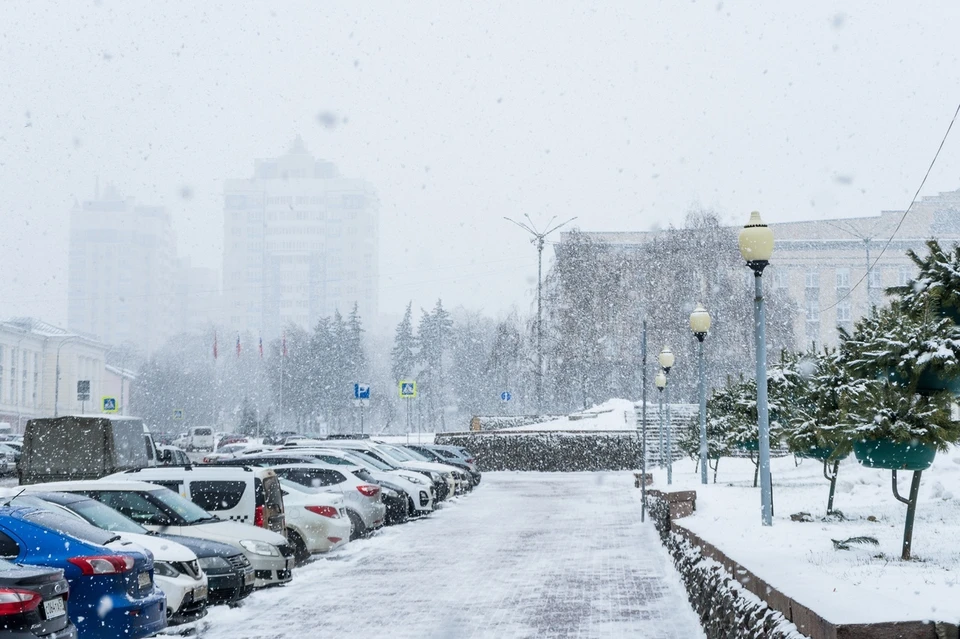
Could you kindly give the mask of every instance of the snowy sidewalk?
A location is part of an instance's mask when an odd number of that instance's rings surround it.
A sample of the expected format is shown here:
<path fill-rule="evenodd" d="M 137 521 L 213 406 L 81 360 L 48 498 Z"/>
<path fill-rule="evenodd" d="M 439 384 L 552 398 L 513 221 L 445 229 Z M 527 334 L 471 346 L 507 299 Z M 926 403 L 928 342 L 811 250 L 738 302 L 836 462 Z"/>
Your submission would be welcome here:
<path fill-rule="evenodd" d="M 691 639 L 703 636 L 678 577 L 649 520 L 639 524 L 639 494 L 629 473 L 487 473 L 477 490 L 424 520 L 384 530 L 373 538 L 356 542 L 295 572 L 291 585 L 253 594 L 238 611 L 216 607 L 200 625 L 202 639 L 232 638 L 361 637 L 421 638 L 618 637 Z"/>

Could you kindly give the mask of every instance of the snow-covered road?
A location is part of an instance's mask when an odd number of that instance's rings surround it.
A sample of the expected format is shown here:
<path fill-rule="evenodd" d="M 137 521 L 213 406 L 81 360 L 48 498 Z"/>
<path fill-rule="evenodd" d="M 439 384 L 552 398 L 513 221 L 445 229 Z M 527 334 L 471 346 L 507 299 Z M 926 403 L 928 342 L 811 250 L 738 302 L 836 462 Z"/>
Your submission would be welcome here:
<path fill-rule="evenodd" d="M 486 473 L 480 488 L 425 520 L 387 529 L 370 539 L 358 541 L 297 571 L 290 586 L 254 593 L 239 610 L 216 607 L 200 625 L 199 637 L 206 639 L 325 637 L 456 638 L 573 637 L 694 638 L 703 636 L 678 577 L 649 520 L 642 526 L 639 520 L 639 494 L 629 473 Z"/>

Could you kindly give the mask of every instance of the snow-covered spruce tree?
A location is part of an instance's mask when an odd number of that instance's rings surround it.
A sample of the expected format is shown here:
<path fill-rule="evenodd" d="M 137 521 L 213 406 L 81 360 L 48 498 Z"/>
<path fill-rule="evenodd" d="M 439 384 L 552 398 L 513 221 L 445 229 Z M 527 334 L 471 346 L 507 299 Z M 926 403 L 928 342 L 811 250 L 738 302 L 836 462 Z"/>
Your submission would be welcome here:
<path fill-rule="evenodd" d="M 845 389 L 841 394 L 842 413 L 849 426 L 849 436 L 855 440 L 873 440 L 884 439 L 901 443 L 919 442 L 944 451 L 950 443 L 960 441 L 960 422 L 951 421 L 950 408 L 953 397 L 951 392 L 925 386 L 931 378 L 951 378 L 960 374 L 960 330 L 951 320 L 918 312 L 906 312 L 900 303 L 877 310 L 856 323 L 852 332 L 841 331 L 840 362 L 849 374 L 863 383 L 864 393 L 858 396 Z M 925 303 L 914 310 L 928 307 Z"/>
<path fill-rule="evenodd" d="M 842 400 L 858 402 L 866 391 L 864 381 L 850 376 L 841 364 L 838 350 L 826 348 L 816 355 L 805 355 L 798 359 L 796 369 L 804 383 L 796 387 L 790 400 L 792 407 L 782 425 L 782 438 L 790 451 L 800 455 L 808 455 L 832 451 L 831 458 L 839 458 L 849 454 L 851 447 L 849 435 L 849 423 L 844 420 L 841 411 Z"/>
<path fill-rule="evenodd" d="M 887 292 L 898 296 L 900 308 L 912 314 L 925 313 L 929 311 L 942 311 L 953 318 L 955 322 L 960 322 L 960 245 L 954 245 L 952 251 L 944 250 L 937 240 L 930 239 L 927 243 L 929 254 L 922 258 L 911 249 L 907 253 L 919 270 L 917 277 L 904 286 L 889 288 Z"/>

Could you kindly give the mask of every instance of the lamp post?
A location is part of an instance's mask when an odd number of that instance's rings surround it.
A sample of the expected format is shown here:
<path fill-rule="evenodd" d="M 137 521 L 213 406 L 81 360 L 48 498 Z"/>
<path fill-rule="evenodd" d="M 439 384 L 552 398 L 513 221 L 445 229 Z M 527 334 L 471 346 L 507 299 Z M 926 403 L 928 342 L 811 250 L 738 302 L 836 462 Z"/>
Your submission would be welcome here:
<path fill-rule="evenodd" d="M 67 342 L 78 339 L 80 337 L 75 335 L 67 337 L 60 341 L 57 348 L 55 371 L 55 394 L 54 413 L 54 417 L 58 417 L 58 403 L 59 391 L 60 369 L 60 352 L 63 345 Z"/>
<path fill-rule="evenodd" d="M 666 442 L 667 464 L 667 483 L 672 485 L 672 426 L 671 415 L 670 392 L 668 385 L 666 389 Z M 666 378 L 668 378 L 670 370 L 674 364 L 675 360 L 674 354 L 668 346 L 664 346 L 657 358 L 663 370 Z"/>
<path fill-rule="evenodd" d="M 542 414 L 542 385 L 543 365 L 542 340 L 542 254 L 547 236 L 577 218 L 575 217 L 554 226 L 555 215 L 547 224 L 544 231 L 538 231 L 529 216 L 525 214 L 527 223 L 517 221 L 507 217 L 503 218 L 518 226 L 532 235 L 531 243 L 536 246 L 538 253 L 537 310 L 536 330 L 537 338 L 537 373 L 536 377 L 537 415 Z"/>
<path fill-rule="evenodd" d="M 770 437 L 768 416 L 765 329 L 765 312 L 762 285 L 762 272 L 769 262 L 774 246 L 773 231 L 761 220 L 759 212 L 753 211 L 748 222 L 739 234 L 739 250 L 748 267 L 754 271 L 755 281 L 755 296 L 754 307 L 755 323 L 757 402 L 759 439 L 759 467 L 761 487 L 761 506 L 762 524 L 766 526 L 772 525 L 772 482 L 770 472 Z"/>
<path fill-rule="evenodd" d="M 698 364 L 699 372 L 699 412 L 700 434 L 700 460 L 701 480 L 702 484 L 707 484 L 708 449 L 706 426 L 706 395 L 705 372 L 703 343 L 711 324 L 711 317 L 702 304 L 698 304 L 690 316 L 690 326 L 699 343 L 699 360 Z"/>
<path fill-rule="evenodd" d="M 658 411 L 659 427 L 658 431 L 659 437 L 659 446 L 658 450 L 659 464 L 661 468 L 664 466 L 664 432 L 663 409 L 663 391 L 667 383 L 667 379 L 665 374 L 661 369 L 655 377 L 655 384 L 659 391 L 658 395 L 659 401 Z"/>

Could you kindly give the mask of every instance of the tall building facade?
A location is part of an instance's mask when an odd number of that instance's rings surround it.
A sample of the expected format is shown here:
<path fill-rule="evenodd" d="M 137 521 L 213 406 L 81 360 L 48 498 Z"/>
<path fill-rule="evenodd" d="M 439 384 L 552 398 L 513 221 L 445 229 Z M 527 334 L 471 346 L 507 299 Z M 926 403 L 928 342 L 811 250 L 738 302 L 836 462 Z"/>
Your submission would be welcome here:
<path fill-rule="evenodd" d="M 69 278 L 68 293 L 68 326 L 70 330 L 86 334 L 110 345 L 130 344 L 147 353 L 153 352 L 172 334 L 176 317 L 175 300 L 176 249 L 170 214 L 162 207 L 140 205 L 132 198 L 123 196 L 111 185 L 92 200 L 75 204 L 70 216 Z"/>
<path fill-rule="evenodd" d="M 916 268 L 906 253 L 909 248 L 924 256 L 928 239 L 937 239 L 946 248 L 960 242 L 960 190 L 921 198 L 908 211 L 885 211 L 872 216 L 778 223 L 776 211 L 760 211 L 774 232 L 775 246 L 769 267 L 763 272 L 765 291 L 780 290 L 793 301 L 794 311 L 792 318 L 794 346 L 798 350 L 838 344 L 838 327 L 850 329 L 856 320 L 868 313 L 872 306 L 886 304 L 885 288 L 906 284 L 916 273 Z M 642 251 L 657 233 L 667 232 L 588 232 L 583 234 L 598 243 L 618 251 Z M 754 284 L 752 271 L 743 268 L 744 290 L 752 290 Z M 562 234 L 562 241 L 568 241 L 570 234 Z M 736 244 L 729 249 L 738 254 Z"/>
<path fill-rule="evenodd" d="M 379 203 L 375 191 L 364 180 L 341 177 L 333 163 L 313 158 L 298 137 L 286 154 L 277 158 L 256 160 L 253 178 L 228 180 L 225 184 L 223 294 L 226 304 L 225 321 L 231 330 L 248 331 L 268 339 L 277 336 L 289 322 L 307 328 L 337 310 L 346 315 L 356 302 L 363 317 L 374 318 L 378 312 Z"/>

